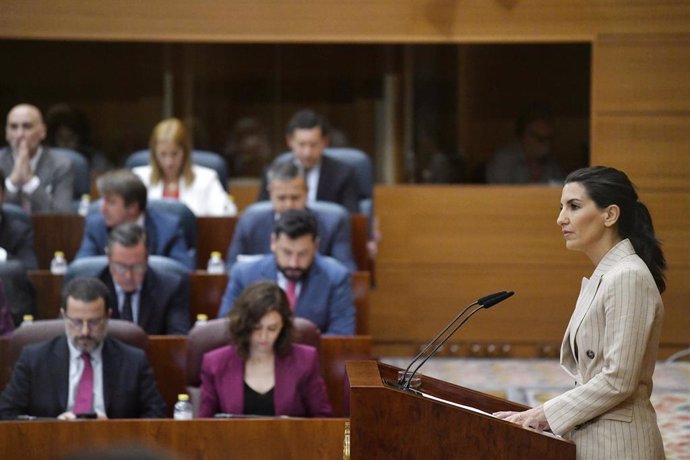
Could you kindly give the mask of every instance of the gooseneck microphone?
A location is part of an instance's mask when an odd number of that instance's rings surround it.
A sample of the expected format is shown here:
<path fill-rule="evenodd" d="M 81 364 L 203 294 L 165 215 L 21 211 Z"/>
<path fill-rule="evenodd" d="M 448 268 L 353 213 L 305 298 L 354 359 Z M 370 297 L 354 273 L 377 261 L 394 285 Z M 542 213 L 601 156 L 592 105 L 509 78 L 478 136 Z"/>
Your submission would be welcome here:
<path fill-rule="evenodd" d="M 436 353 L 472 316 L 482 309 L 487 309 L 500 302 L 512 296 L 514 291 L 501 291 L 483 297 L 471 303 L 452 319 L 450 323 L 425 346 L 419 354 L 415 356 L 397 382 L 399 387 L 406 390 L 410 388 L 410 383 L 418 371 L 427 360 Z M 439 342 L 437 342 L 469 309 L 475 305 L 479 305 L 459 323 Z M 427 356 L 423 358 L 421 362 L 408 377 L 408 373 L 414 364 L 436 343 L 437 344 Z"/>

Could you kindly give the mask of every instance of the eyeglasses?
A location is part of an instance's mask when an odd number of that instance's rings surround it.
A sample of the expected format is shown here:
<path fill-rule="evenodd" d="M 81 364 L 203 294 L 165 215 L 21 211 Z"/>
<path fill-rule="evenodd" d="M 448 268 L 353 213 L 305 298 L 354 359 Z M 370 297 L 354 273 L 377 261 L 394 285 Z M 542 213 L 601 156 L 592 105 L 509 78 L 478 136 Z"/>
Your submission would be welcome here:
<path fill-rule="evenodd" d="M 71 318 L 65 314 L 63 314 L 64 319 L 73 327 L 76 329 L 82 329 L 85 322 L 89 329 L 93 329 L 99 327 L 105 322 L 106 318 L 104 317 L 96 319 L 85 320 L 81 319 Z"/>
<path fill-rule="evenodd" d="M 112 262 L 110 265 L 113 271 L 119 274 L 124 274 L 130 272 L 136 275 L 140 275 L 146 272 L 147 266 L 145 263 L 128 265 L 116 262 Z"/>

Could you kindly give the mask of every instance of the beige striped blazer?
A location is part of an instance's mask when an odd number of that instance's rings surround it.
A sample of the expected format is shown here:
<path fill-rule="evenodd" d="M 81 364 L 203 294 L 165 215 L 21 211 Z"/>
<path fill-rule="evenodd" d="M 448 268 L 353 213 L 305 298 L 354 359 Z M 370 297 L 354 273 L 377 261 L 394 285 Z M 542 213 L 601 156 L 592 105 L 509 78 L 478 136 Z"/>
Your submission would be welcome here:
<path fill-rule="evenodd" d="M 577 459 L 655 459 L 664 458 L 663 446 L 654 410 L 649 399 L 652 391 L 652 379 L 657 353 L 663 314 L 663 303 L 653 278 L 645 263 L 637 256 L 630 241 L 625 239 L 612 248 L 599 263 L 589 280 L 584 278 L 575 309 L 565 334 L 561 350 L 561 366 L 575 379 L 575 388 L 545 403 L 544 410 L 552 431 L 574 441 L 577 447 Z"/>

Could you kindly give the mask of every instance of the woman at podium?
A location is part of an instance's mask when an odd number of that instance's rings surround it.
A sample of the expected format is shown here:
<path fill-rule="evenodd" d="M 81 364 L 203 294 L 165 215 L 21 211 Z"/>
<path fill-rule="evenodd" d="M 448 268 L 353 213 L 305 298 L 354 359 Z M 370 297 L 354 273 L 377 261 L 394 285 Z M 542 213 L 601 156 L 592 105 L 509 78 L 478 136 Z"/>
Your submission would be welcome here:
<path fill-rule="evenodd" d="M 293 343 L 292 313 L 285 292 L 274 282 L 262 281 L 248 287 L 238 298 L 230 314 L 230 326 L 231 344 L 206 353 L 203 358 L 201 372 L 201 398 L 199 417 L 212 417 L 219 413 L 237 415 L 314 417 L 330 416 L 332 412 L 324 381 L 320 374 L 318 351 L 310 346 Z"/>
<path fill-rule="evenodd" d="M 501 412 L 494 414 L 503 419 L 540 430 L 548 429 L 575 442 L 578 459 L 665 459 L 662 440 L 650 396 L 664 309 L 660 294 L 665 288 L 664 274 L 665 261 L 646 206 L 640 202 L 631 182 L 623 172 L 607 167 L 591 167 L 575 171 L 566 178 L 561 197 L 561 210 L 557 219 L 568 249 L 584 252 L 596 267 L 589 279 L 584 278 L 578 299 L 561 347 L 561 364 L 576 382 L 575 388 L 535 408 L 522 412 Z"/>

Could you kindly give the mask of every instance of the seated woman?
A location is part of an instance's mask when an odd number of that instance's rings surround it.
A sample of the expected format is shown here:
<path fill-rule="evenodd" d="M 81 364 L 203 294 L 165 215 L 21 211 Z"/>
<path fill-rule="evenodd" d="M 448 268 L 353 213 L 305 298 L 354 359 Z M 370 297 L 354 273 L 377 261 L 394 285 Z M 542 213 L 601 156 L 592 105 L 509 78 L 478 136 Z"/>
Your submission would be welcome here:
<path fill-rule="evenodd" d="M 183 123 L 179 119 L 169 118 L 158 123 L 153 130 L 150 141 L 150 165 L 135 167 L 132 171 L 139 176 L 147 187 L 149 199 L 171 198 L 179 200 L 189 207 L 195 215 L 234 215 L 238 212 L 235 206 L 222 186 L 216 172 L 212 169 L 192 164 L 191 157 L 191 147 L 187 131 Z"/>
<path fill-rule="evenodd" d="M 230 315 L 230 331 L 233 344 L 207 352 L 203 357 L 201 373 L 201 398 L 199 417 L 212 417 L 217 413 L 277 416 L 316 417 L 330 416 L 333 412 L 327 395 L 325 383 L 320 374 L 318 352 L 314 347 L 292 343 L 293 328 L 291 320 L 292 315 L 286 295 L 275 282 L 262 281 L 248 287 L 237 299 Z"/>

